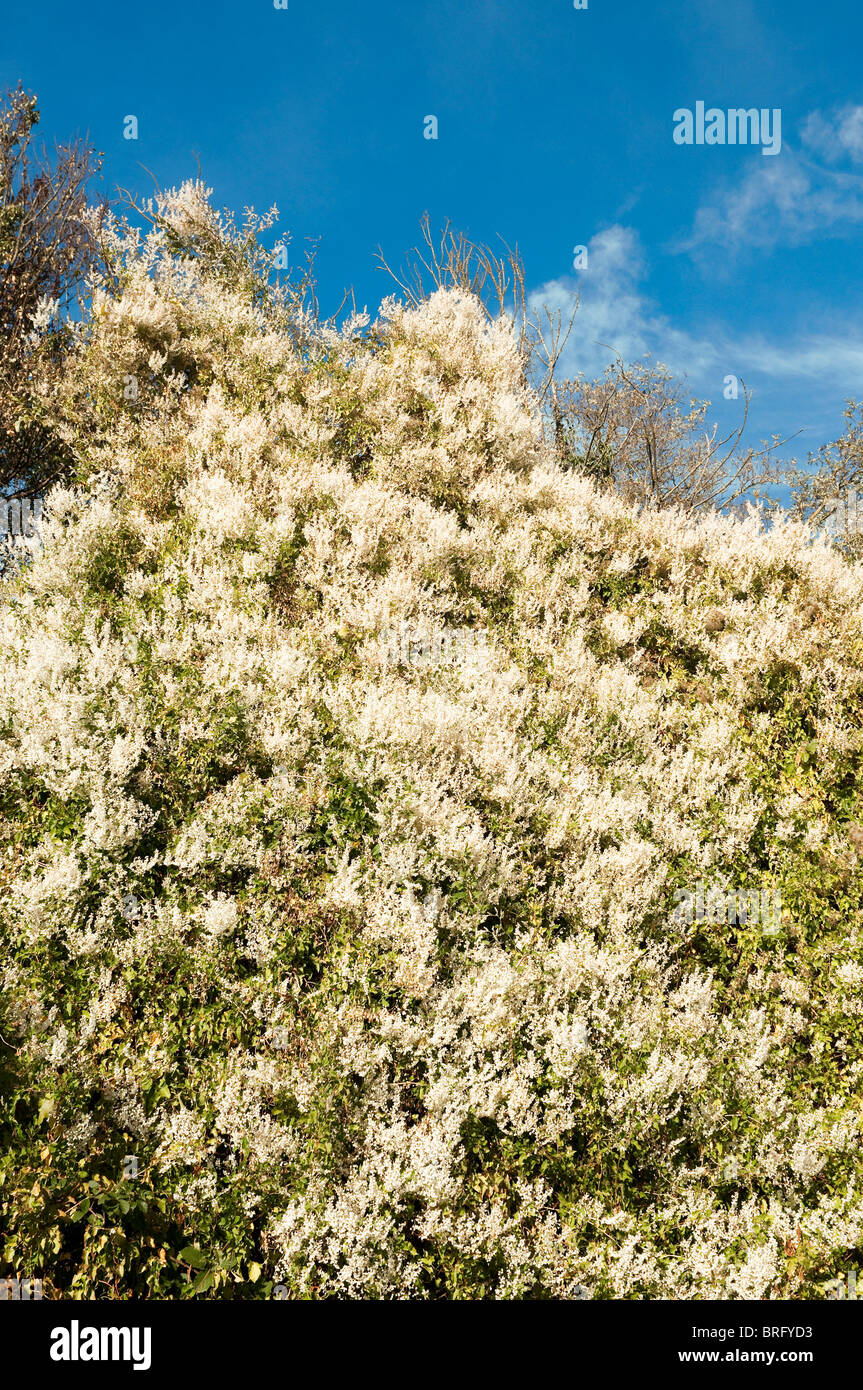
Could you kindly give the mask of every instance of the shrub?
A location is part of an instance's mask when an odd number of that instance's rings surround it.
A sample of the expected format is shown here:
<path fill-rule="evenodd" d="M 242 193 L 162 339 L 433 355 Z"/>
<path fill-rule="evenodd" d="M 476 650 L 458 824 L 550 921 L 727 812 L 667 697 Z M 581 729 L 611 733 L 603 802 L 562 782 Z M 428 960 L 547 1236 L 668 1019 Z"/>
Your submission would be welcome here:
<path fill-rule="evenodd" d="M 861 722 L 863 574 L 800 524 L 636 508 L 561 466 L 548 451 L 514 332 L 466 290 L 440 288 L 416 305 L 388 301 L 376 323 L 319 324 L 297 293 L 263 291 L 258 238 L 217 218 L 198 184 L 161 199 L 146 237 L 117 220 L 106 233 L 117 285 L 97 298 L 64 386 L 79 480 L 47 501 L 44 552 L 0 594 L 0 763 L 2 767 L 2 1181 L 5 1266 L 69 1297 L 568 1298 L 817 1297 L 839 1264 L 859 1261 L 861 1242 Z M 783 902 L 782 931 L 674 913 L 681 894 L 720 877 L 740 892 L 768 886 Z M 483 630 L 462 663 L 388 661 L 391 631 Z"/>

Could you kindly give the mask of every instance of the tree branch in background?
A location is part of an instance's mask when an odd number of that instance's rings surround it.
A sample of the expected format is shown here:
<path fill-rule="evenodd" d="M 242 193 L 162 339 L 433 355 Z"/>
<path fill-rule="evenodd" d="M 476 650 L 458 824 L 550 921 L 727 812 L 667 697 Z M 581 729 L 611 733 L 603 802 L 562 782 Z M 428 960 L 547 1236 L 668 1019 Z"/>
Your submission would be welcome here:
<path fill-rule="evenodd" d="M 98 260 L 98 247 L 86 219 L 88 183 L 100 167 L 100 157 L 86 141 L 77 140 L 55 149 L 52 160 L 43 146 L 36 150 L 32 136 L 39 119 L 36 99 L 19 86 L 6 93 L 0 106 L 0 488 L 16 495 L 35 495 L 63 475 L 71 465 L 68 451 L 50 424 L 50 397 L 68 342 L 66 327 L 77 309 L 85 279 Z"/>
<path fill-rule="evenodd" d="M 743 383 L 743 418 L 740 425 L 723 438 L 703 426 L 710 402 L 685 399 L 685 382 L 675 378 L 661 363 L 638 362 L 627 366 L 619 355 L 600 378 L 591 381 L 582 377 L 554 384 L 552 391 L 553 434 L 560 461 L 614 488 L 633 504 L 679 507 L 689 511 L 733 506 L 747 496 L 757 496 L 760 488 L 778 483 L 784 475 L 784 466 L 773 460 L 774 451 L 788 441 L 776 438 L 757 449 L 741 447 L 751 396 Z"/>

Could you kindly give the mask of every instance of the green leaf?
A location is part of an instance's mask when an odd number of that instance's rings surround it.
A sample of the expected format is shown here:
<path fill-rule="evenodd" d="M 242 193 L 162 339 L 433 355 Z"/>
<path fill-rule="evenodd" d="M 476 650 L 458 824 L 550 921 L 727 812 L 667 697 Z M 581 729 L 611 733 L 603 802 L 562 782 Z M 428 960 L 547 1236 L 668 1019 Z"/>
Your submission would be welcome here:
<path fill-rule="evenodd" d="M 195 1247 L 190 1246 L 183 1249 L 179 1252 L 178 1258 L 182 1261 L 197 1269 L 203 1268 L 207 1262 L 206 1255 Z"/>

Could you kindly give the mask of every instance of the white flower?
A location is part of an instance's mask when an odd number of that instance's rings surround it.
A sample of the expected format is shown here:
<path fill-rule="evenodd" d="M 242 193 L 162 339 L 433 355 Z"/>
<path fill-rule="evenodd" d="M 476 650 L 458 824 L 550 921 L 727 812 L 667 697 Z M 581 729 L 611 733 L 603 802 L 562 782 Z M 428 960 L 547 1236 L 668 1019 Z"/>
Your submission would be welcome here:
<path fill-rule="evenodd" d="M 235 899 L 219 894 L 205 905 L 202 914 L 202 920 L 206 935 L 212 940 L 228 935 L 235 929 L 238 919 L 238 907 Z"/>

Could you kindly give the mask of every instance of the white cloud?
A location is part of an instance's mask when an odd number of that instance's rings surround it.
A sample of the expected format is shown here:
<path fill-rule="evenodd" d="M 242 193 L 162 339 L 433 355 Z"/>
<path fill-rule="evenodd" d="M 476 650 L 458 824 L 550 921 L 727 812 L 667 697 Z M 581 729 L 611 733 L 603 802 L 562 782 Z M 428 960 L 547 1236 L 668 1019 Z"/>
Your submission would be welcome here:
<path fill-rule="evenodd" d="M 802 142 L 831 163 L 845 157 L 856 163 L 863 162 L 863 107 L 848 105 L 837 112 L 832 119 L 824 117 L 821 112 L 816 111 L 808 117 L 801 131 Z"/>
<path fill-rule="evenodd" d="M 544 283 L 530 294 L 530 303 L 534 311 L 544 305 L 553 311 L 559 310 L 566 323 L 578 297 L 579 305 L 573 329 L 561 360 L 564 374 L 599 375 L 618 353 L 627 362 L 649 353 L 656 354 L 660 348 L 687 362 L 689 371 L 705 371 L 716 358 L 715 347 L 674 328 L 663 314 L 657 312 L 639 286 L 646 273 L 645 257 L 636 230 L 616 224 L 598 234 L 588 243 L 588 265 L 584 271 Z M 673 364 L 659 352 L 661 359 Z"/>
<path fill-rule="evenodd" d="M 760 337 L 750 336 L 740 339 L 736 350 L 751 376 L 760 375 L 783 381 L 827 381 L 851 394 L 859 394 L 863 373 L 863 337 L 853 341 L 850 330 L 848 336 L 836 337 L 828 335 L 814 336 L 807 334 L 805 339 L 781 347 Z"/>
<path fill-rule="evenodd" d="M 775 342 L 758 333 L 739 335 L 720 325 L 709 335 L 696 336 L 675 326 L 657 309 L 642 288 L 648 267 L 637 231 L 617 224 L 597 234 L 588 244 L 588 267 L 582 272 L 549 281 L 530 292 L 530 305 L 535 311 L 544 305 L 561 313 L 566 323 L 578 298 L 574 327 L 561 359 L 561 375 L 598 376 L 617 353 L 627 362 L 648 354 L 669 367 L 676 375 L 688 377 L 691 387 L 708 399 L 720 398 L 725 374 L 735 374 L 754 387 L 768 379 L 777 385 L 825 384 L 848 395 L 859 395 L 863 372 L 863 336 L 856 325 L 832 333 L 787 335 Z"/>
<path fill-rule="evenodd" d="M 739 185 L 711 196 L 697 211 L 691 233 L 675 243 L 671 249 L 697 254 L 719 243 L 727 251 L 784 244 L 797 245 L 828 235 L 841 235 L 863 222 L 863 175 L 852 168 L 825 167 L 843 162 L 853 165 L 863 162 L 863 107 L 848 106 L 829 119 L 817 111 L 808 115 L 800 134 L 808 155 L 785 145 L 778 159 L 751 164 Z"/>

